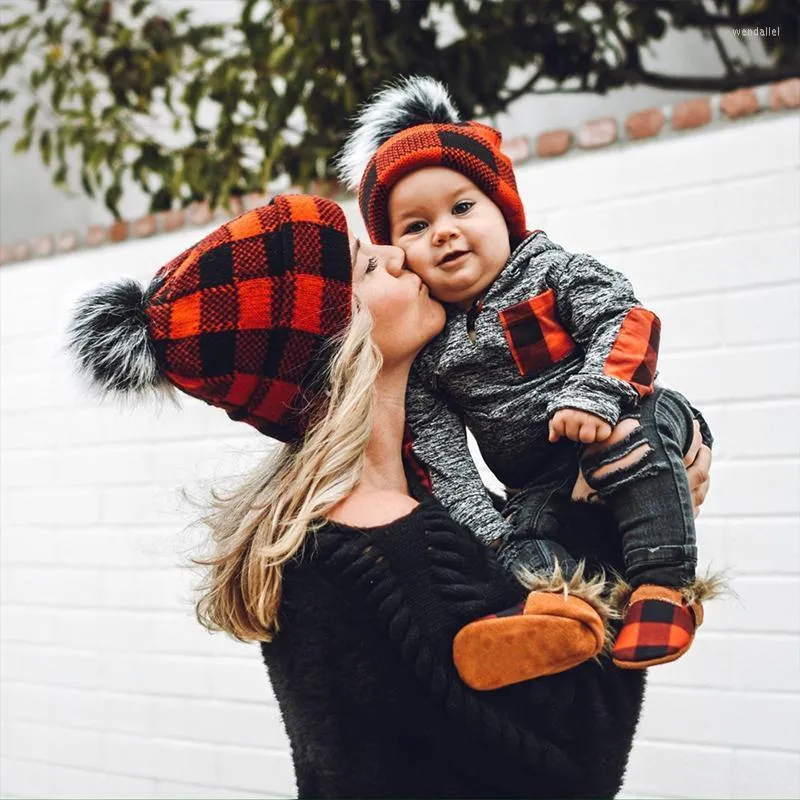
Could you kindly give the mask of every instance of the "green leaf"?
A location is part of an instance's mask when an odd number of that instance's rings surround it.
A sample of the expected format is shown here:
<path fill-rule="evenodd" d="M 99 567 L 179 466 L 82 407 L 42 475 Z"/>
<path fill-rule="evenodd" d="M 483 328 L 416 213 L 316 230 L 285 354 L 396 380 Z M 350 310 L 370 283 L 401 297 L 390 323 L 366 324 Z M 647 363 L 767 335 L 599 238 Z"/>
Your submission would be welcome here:
<path fill-rule="evenodd" d="M 27 109 L 23 118 L 23 125 L 25 129 L 29 129 L 32 127 L 39 110 L 39 106 L 37 104 L 33 104 Z"/>
<path fill-rule="evenodd" d="M 59 188 L 67 189 L 67 166 L 63 163 L 58 169 L 54 175 L 53 178 L 54 185 Z"/>
<path fill-rule="evenodd" d="M 14 149 L 14 153 L 18 154 L 21 153 L 27 152 L 30 148 L 32 141 L 32 132 L 29 131 L 15 142 Z"/>
<path fill-rule="evenodd" d="M 118 204 L 122 196 L 122 189 L 119 183 L 114 182 L 106 191 L 104 197 L 104 201 L 107 208 L 114 214 L 115 218 L 119 219 L 120 216 L 118 208 Z"/>
<path fill-rule="evenodd" d="M 81 171 L 81 184 L 84 191 L 87 195 L 91 197 L 95 197 L 95 193 L 94 189 L 91 184 L 89 173 L 85 169 Z"/>
<path fill-rule="evenodd" d="M 169 190 L 163 186 L 156 191 L 151 200 L 150 208 L 150 212 L 157 212 L 169 210 L 172 208 L 172 196 Z"/>
<path fill-rule="evenodd" d="M 0 120 L 0 132 L 1 132 L 10 126 L 11 122 L 12 121 L 5 119 L 7 120 Z"/>
<path fill-rule="evenodd" d="M 51 104 L 55 111 L 59 111 L 67 88 L 66 77 L 65 73 L 58 73 L 58 77 L 55 78 L 51 97 Z"/>
<path fill-rule="evenodd" d="M 52 150 L 51 134 L 50 130 L 46 130 L 41 133 L 39 140 L 39 149 L 41 157 L 45 165 L 49 167 L 50 163 Z"/>

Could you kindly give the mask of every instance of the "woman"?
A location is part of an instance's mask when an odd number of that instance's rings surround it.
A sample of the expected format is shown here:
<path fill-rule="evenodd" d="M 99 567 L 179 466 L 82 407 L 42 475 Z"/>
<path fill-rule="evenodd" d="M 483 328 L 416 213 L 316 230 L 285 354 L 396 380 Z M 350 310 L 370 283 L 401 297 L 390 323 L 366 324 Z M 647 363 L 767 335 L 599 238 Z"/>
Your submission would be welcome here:
<path fill-rule="evenodd" d="M 405 437 L 404 392 L 413 356 L 443 327 L 444 313 L 417 277 L 403 268 L 402 251 L 349 238 L 342 210 L 329 200 L 288 195 L 225 224 L 162 268 L 146 291 L 131 281 L 101 288 L 79 302 L 69 340 L 81 368 L 105 391 L 124 392 L 176 387 L 287 443 L 278 456 L 256 471 L 236 493 L 217 499 L 209 518 L 214 548 L 197 611 L 202 623 L 243 640 L 259 640 L 290 739 L 300 797 L 460 797 L 611 796 L 619 789 L 641 704 L 644 676 L 615 670 L 606 660 L 492 692 L 476 693 L 459 680 L 452 657 L 452 638 L 466 623 L 524 601 L 525 591 L 500 570 L 490 553 L 456 525 L 424 490 L 424 479 L 403 456 Z M 581 551 L 612 565 L 616 555 L 605 517 L 586 504 L 564 513 L 564 537 L 591 518 L 593 551 Z M 703 450 L 694 467 L 699 502 L 705 491 L 708 454 Z M 548 619 L 541 617 L 529 635 L 546 647 Z"/>

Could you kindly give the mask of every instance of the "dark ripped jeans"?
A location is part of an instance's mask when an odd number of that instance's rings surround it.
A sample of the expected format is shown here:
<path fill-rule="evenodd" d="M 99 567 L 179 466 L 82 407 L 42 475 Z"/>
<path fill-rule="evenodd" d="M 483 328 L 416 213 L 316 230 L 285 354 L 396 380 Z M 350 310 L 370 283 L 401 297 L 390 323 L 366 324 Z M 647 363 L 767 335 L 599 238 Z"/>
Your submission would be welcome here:
<path fill-rule="evenodd" d="M 559 544 L 555 506 L 570 497 L 580 464 L 587 482 L 611 509 L 619 530 L 627 580 L 635 588 L 643 584 L 655 584 L 668 587 L 681 587 L 693 581 L 697 559 L 693 510 L 683 459 L 693 439 L 693 419 L 699 418 L 705 442 L 710 445 L 711 435 L 703 420 L 683 396 L 673 390 L 658 388 L 635 409 L 621 416 L 620 421 L 629 417 L 639 423 L 624 439 L 599 452 L 588 454 L 585 446 L 563 440 L 554 445 L 550 468 L 509 499 L 501 513 L 515 528 L 515 534 L 502 543 L 497 557 L 506 567 L 521 565 L 536 573 L 551 574 L 557 562 L 567 577 L 575 571 L 576 560 Z M 643 453 L 632 465 L 616 468 L 612 463 L 634 452 Z M 605 474 L 598 478 L 595 473 L 604 467 Z"/>

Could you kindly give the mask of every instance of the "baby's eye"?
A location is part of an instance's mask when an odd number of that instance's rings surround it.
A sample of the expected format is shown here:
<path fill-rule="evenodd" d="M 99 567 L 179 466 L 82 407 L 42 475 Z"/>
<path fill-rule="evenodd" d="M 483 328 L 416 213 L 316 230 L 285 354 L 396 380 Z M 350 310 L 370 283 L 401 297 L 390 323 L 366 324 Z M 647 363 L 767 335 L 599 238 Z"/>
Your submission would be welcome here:
<path fill-rule="evenodd" d="M 404 231 L 404 234 L 413 234 L 421 232 L 425 229 L 426 223 L 420 220 L 421 221 L 415 221 L 408 225 Z"/>
<path fill-rule="evenodd" d="M 365 271 L 367 275 L 368 274 L 378 268 L 378 259 L 375 257 L 370 257 L 367 262 L 367 266 Z"/>
<path fill-rule="evenodd" d="M 452 211 L 456 214 L 466 214 L 474 205 L 474 201 L 462 200 L 455 204 Z"/>

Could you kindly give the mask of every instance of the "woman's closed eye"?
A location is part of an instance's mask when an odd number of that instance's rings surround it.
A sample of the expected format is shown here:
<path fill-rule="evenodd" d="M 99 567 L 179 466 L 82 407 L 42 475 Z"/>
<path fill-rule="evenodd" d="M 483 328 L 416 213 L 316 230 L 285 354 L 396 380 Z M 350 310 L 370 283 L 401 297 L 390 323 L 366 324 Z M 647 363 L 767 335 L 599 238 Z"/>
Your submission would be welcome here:
<path fill-rule="evenodd" d="M 367 266 L 365 272 L 367 274 L 368 274 L 375 270 L 379 265 L 377 257 L 369 257 L 367 262 Z"/>

